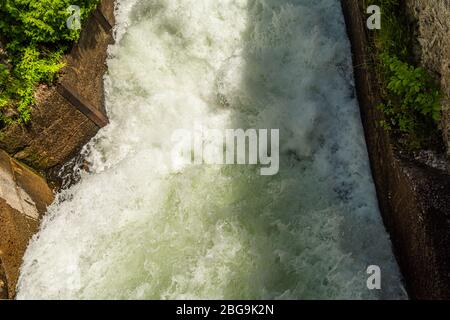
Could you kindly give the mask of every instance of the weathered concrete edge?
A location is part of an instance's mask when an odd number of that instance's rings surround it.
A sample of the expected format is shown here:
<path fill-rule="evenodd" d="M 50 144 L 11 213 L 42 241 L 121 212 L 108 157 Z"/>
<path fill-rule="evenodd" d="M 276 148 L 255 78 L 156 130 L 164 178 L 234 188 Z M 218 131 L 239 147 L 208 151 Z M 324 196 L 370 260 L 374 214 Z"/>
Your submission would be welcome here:
<path fill-rule="evenodd" d="M 371 164 L 381 211 L 387 229 L 391 236 L 396 256 L 405 281 L 406 289 L 412 299 L 450 299 L 450 240 L 450 177 L 437 171 L 400 158 L 396 152 L 389 136 L 377 123 L 385 117 L 376 107 L 381 101 L 375 72 L 369 50 L 369 36 L 360 0 L 341 0 L 349 37 L 352 43 L 353 61 L 356 86 Z"/>
<path fill-rule="evenodd" d="M 75 108 L 82 113 L 91 121 L 98 127 L 101 128 L 107 125 L 109 121 L 105 114 L 98 110 L 88 101 L 82 96 L 77 93 L 69 84 L 59 83 L 57 86 L 57 92 L 68 102 Z"/>
<path fill-rule="evenodd" d="M 56 87 L 57 92 L 69 103 L 75 108 L 82 113 L 99 128 L 106 126 L 109 122 L 109 120 L 104 110 L 104 101 L 103 90 L 101 90 L 101 97 L 97 100 L 102 100 L 102 105 L 97 107 L 88 99 L 83 96 L 83 92 L 78 91 L 62 77 Z M 114 0 L 102 0 L 93 12 L 87 24 L 87 26 L 95 21 L 101 28 L 104 32 L 112 37 L 112 31 L 114 22 L 110 22 L 105 16 L 110 16 L 114 9 Z M 86 39 L 83 35 L 80 38 L 80 42 L 75 45 L 70 55 L 76 55 L 80 49 L 83 45 L 81 42 Z M 81 32 L 85 34 L 90 32 L 90 30 L 85 29 Z"/>

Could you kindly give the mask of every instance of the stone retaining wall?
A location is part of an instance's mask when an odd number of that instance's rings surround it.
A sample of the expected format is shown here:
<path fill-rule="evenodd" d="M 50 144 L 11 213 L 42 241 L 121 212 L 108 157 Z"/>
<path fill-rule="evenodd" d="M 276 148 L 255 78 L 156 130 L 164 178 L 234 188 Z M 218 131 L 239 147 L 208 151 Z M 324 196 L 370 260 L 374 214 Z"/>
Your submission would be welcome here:
<path fill-rule="evenodd" d="M 32 110 L 32 121 L 26 125 L 14 125 L 0 131 L 0 148 L 6 151 L 15 158 L 37 170 L 44 171 L 62 164 L 73 156 L 96 134 L 100 127 L 107 123 L 104 107 L 103 77 L 106 71 L 107 46 L 113 42 L 113 37 L 111 28 L 114 24 L 114 0 L 102 0 L 97 10 L 88 20 L 82 32 L 79 42 L 65 58 L 67 64 L 62 70 L 58 85 L 50 88 L 42 86 L 36 92 L 37 105 Z"/>
<path fill-rule="evenodd" d="M 372 58 L 373 53 L 369 40 L 372 36 L 365 26 L 367 16 L 361 0 L 341 0 L 352 45 L 354 70 L 357 90 L 371 164 L 382 216 L 393 243 L 394 251 L 404 278 L 406 289 L 412 299 L 450 299 L 450 176 L 442 172 L 405 159 L 401 157 L 390 137 L 379 124 L 380 120 L 384 120 L 383 114 L 376 106 L 381 103 L 380 92 Z"/>
<path fill-rule="evenodd" d="M 36 170 L 48 172 L 52 168 L 62 165 L 79 151 L 97 132 L 99 128 L 107 124 L 104 106 L 103 76 L 106 70 L 107 46 L 113 42 L 112 27 L 114 23 L 114 0 L 102 0 L 98 8 L 86 23 L 79 41 L 65 58 L 66 64 L 61 73 L 58 84 L 49 88 L 42 86 L 36 92 L 37 105 L 33 108 L 31 124 L 25 125 L 13 125 L 0 132 L 0 299 L 14 298 L 22 259 L 29 241 L 38 229 L 40 219 L 53 199 L 53 194 L 46 181 L 31 169 L 16 160 L 20 160 Z"/>
<path fill-rule="evenodd" d="M 51 190 L 44 179 L 34 172 L 20 163 L 8 156 L 6 152 L 0 150 L 0 266 L 0 298 L 4 298 L 7 293 L 9 298 L 13 298 L 15 294 L 15 289 L 23 256 L 30 239 L 37 231 L 39 226 L 39 220 L 46 211 L 47 207 L 53 200 L 53 194 Z"/>

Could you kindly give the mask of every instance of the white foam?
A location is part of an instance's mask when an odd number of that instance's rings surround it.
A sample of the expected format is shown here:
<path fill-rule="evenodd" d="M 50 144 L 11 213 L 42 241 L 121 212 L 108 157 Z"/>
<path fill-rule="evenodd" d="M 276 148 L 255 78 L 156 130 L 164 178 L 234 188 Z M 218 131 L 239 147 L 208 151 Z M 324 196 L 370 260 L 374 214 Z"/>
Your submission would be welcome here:
<path fill-rule="evenodd" d="M 64 192 L 50 208 L 39 233 L 29 245 L 22 268 L 18 289 L 18 299 L 40 298 L 75 299 L 100 298 L 114 299 L 228 298 L 403 298 L 400 277 L 379 213 L 353 87 L 349 45 L 338 0 L 197 0 L 118 1 L 117 44 L 110 48 L 109 71 L 105 81 L 107 103 L 111 124 L 102 130 L 89 146 L 92 173 L 83 175 L 81 182 Z M 279 175 L 263 178 L 255 166 L 191 166 L 175 171 L 169 164 L 172 132 L 179 128 L 188 128 L 199 123 L 210 128 L 280 128 L 281 155 Z M 366 287 L 366 267 L 373 264 L 382 268 L 382 291 L 369 291 Z"/>

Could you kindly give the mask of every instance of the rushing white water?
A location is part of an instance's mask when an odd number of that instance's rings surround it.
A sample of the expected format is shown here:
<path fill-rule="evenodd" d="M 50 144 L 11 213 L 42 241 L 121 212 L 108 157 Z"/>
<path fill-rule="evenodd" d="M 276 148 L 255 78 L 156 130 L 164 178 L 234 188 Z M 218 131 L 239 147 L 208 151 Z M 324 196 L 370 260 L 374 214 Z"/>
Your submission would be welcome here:
<path fill-rule="evenodd" d="M 96 299 L 245 298 L 404 298 L 399 273 L 379 213 L 353 86 L 350 49 L 338 0 L 125 0 L 117 2 L 117 43 L 111 47 L 106 85 L 107 105 L 111 122 L 88 146 L 91 173 L 84 173 L 80 183 L 63 192 L 50 208 L 39 233 L 30 244 L 23 263 L 18 289 L 18 298 Z M 172 150 L 171 133 L 178 128 L 189 128 L 199 123 L 211 128 L 280 128 L 281 170 L 276 176 L 261 176 L 257 166 L 189 166 L 174 170 L 167 161 Z M 368 290 L 366 267 L 377 264 L 382 269 L 382 290 Z"/>

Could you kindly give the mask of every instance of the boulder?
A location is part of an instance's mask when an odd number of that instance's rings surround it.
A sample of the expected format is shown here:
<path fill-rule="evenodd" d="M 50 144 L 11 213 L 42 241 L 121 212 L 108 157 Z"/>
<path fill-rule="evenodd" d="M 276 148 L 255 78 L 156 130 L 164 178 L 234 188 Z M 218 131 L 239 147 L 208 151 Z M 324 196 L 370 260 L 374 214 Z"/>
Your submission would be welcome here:
<path fill-rule="evenodd" d="M 39 220 L 46 211 L 47 207 L 53 200 L 53 193 L 44 179 L 32 170 L 13 159 L 5 152 L 0 150 L 0 259 L 1 263 L 0 270 L 0 281 L 3 285 L 0 284 L 0 297 L 4 298 L 5 292 L 9 294 L 9 298 L 13 298 L 15 294 L 15 290 L 23 257 L 29 241 L 33 235 L 37 232 L 39 225 Z"/>

